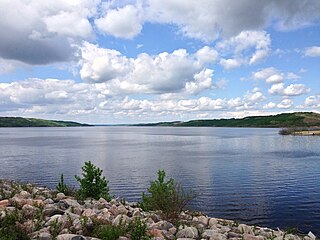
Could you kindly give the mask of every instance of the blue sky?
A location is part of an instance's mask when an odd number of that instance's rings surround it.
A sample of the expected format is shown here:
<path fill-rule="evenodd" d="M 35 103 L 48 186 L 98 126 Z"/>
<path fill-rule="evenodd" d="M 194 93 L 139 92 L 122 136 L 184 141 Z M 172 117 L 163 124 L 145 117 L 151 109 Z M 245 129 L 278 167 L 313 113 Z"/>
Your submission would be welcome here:
<path fill-rule="evenodd" d="M 0 25 L 2 32 L 0 39 L 0 116 L 16 116 L 77 121 L 91 123 L 132 123 L 215 118 L 225 118 L 275 114 L 283 112 L 308 111 L 320 112 L 320 0 L 264 0 L 260 1 L 250 0 L 226 1 L 222 0 L 174 0 L 148 0 L 124 1 L 74 0 L 70 1 L 32 0 L 27 2 L 20 0 L 2 0 L 0 4 Z"/>

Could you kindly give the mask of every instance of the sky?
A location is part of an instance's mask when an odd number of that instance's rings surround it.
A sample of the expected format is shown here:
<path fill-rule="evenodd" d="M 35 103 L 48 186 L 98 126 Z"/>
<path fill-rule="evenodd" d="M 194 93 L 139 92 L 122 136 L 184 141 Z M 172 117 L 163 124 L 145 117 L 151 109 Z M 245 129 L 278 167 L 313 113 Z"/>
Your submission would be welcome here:
<path fill-rule="evenodd" d="M 193 119 L 234 118 L 256 115 L 267 115 L 285 112 L 307 111 L 320 112 L 320 0 L 135 0 L 108 1 L 94 0 L 0 0 L 0 116 L 14 116 L 76 121 L 90 123 L 135 123 L 169 121 L 185 121 Z"/>

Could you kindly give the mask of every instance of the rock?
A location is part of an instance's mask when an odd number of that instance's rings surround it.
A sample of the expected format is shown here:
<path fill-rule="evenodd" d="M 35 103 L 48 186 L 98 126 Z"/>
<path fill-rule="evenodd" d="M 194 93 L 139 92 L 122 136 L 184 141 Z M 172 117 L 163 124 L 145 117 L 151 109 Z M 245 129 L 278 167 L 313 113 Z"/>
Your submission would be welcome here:
<path fill-rule="evenodd" d="M 85 209 L 82 214 L 82 216 L 91 217 L 97 214 L 95 213 L 98 212 L 93 209 L 88 208 L 90 209 Z"/>
<path fill-rule="evenodd" d="M 29 192 L 25 191 L 21 191 L 19 195 L 21 195 L 19 196 L 25 199 L 31 198 L 31 194 Z"/>
<path fill-rule="evenodd" d="M 9 200 L 7 199 L 0 201 L 0 208 L 5 208 L 9 206 Z"/>
<path fill-rule="evenodd" d="M 119 215 L 119 211 L 116 205 L 112 205 L 109 210 L 114 216 L 118 216 Z"/>
<path fill-rule="evenodd" d="M 174 240 L 175 238 L 174 234 L 170 233 L 169 231 L 163 230 L 161 231 L 164 238 L 168 240 Z"/>
<path fill-rule="evenodd" d="M 238 233 L 232 232 L 228 232 L 227 236 L 229 240 L 229 238 L 242 238 L 242 235 Z"/>
<path fill-rule="evenodd" d="M 120 205 L 118 207 L 118 213 L 120 214 L 127 215 L 128 211 L 125 207 L 126 206 Z"/>
<path fill-rule="evenodd" d="M 254 233 L 252 229 L 253 228 L 249 226 L 244 224 L 239 224 L 238 228 L 241 233 L 246 234 L 254 235 Z"/>
<path fill-rule="evenodd" d="M 113 220 L 112 224 L 116 226 L 120 225 L 120 223 L 123 224 L 129 223 L 130 219 L 128 216 L 124 215 L 119 215 Z"/>
<path fill-rule="evenodd" d="M 67 205 L 67 209 L 69 207 L 81 207 L 81 206 L 76 200 L 68 198 L 65 199 L 61 201 Z"/>
<path fill-rule="evenodd" d="M 168 230 L 171 234 L 175 235 L 177 231 L 177 228 L 176 227 L 172 227 Z"/>
<path fill-rule="evenodd" d="M 58 235 L 56 239 L 59 240 L 86 240 L 86 238 L 80 235 L 70 234 L 60 234 L 62 235 Z"/>
<path fill-rule="evenodd" d="M 208 225 L 209 219 L 205 216 L 199 216 L 198 218 L 198 222 L 199 222 L 205 225 L 206 227 Z"/>
<path fill-rule="evenodd" d="M 170 228 L 174 227 L 174 225 L 167 221 L 163 220 L 162 221 L 156 222 L 154 225 L 155 228 L 158 229 L 163 230 L 167 230 L 167 232 Z"/>
<path fill-rule="evenodd" d="M 194 238 L 194 239 L 198 238 L 198 232 L 197 228 L 193 227 L 187 227 L 183 229 L 178 231 L 178 233 L 176 235 L 177 238 Z"/>
<path fill-rule="evenodd" d="M 210 218 L 208 224 L 210 228 L 212 227 L 216 227 L 218 223 L 218 220 L 215 218 Z"/>
<path fill-rule="evenodd" d="M 316 236 L 310 231 L 309 230 L 308 236 L 313 240 L 317 239 L 316 238 Z"/>
<path fill-rule="evenodd" d="M 45 205 L 43 201 L 44 200 L 38 199 L 36 199 L 32 201 L 32 205 L 36 207 L 43 207 Z"/>
<path fill-rule="evenodd" d="M 60 215 L 64 214 L 64 211 L 63 211 L 54 205 L 50 204 L 46 204 L 48 205 L 45 205 L 43 211 L 43 215 L 46 216 L 50 217 L 54 215 L 60 214 Z"/>
<path fill-rule="evenodd" d="M 53 239 L 51 234 L 47 232 L 40 232 L 37 239 L 42 240 L 52 240 Z"/>
<path fill-rule="evenodd" d="M 286 240 L 300 240 L 300 237 L 296 235 L 290 234 L 286 234 L 284 238 Z"/>
<path fill-rule="evenodd" d="M 214 230 L 205 230 L 202 235 L 203 238 L 218 240 L 226 240 L 227 238 L 228 237 L 224 234 L 218 232 Z"/>
<path fill-rule="evenodd" d="M 51 198 L 47 198 L 49 199 L 45 199 L 44 202 L 43 200 L 44 204 L 54 204 L 54 202 Z"/>
<path fill-rule="evenodd" d="M 153 237 L 163 237 L 161 230 L 157 229 L 152 229 L 147 232 Z"/>
<path fill-rule="evenodd" d="M 243 234 L 243 240 L 264 240 L 264 237 L 262 236 L 256 236 L 249 234 L 245 234 L 247 233 Z"/>
<path fill-rule="evenodd" d="M 22 210 L 27 218 L 31 218 L 35 215 L 36 211 L 36 208 L 28 204 L 25 204 L 22 208 Z"/>
<path fill-rule="evenodd" d="M 66 198 L 65 194 L 60 192 L 56 194 L 58 195 L 55 197 L 59 200 L 62 200 Z"/>
<path fill-rule="evenodd" d="M 59 219 L 62 215 L 57 215 L 59 214 L 52 216 L 45 224 L 46 227 L 51 226 L 57 223 L 58 223 Z"/>
<path fill-rule="evenodd" d="M 130 239 L 124 236 L 121 236 L 117 239 L 120 240 L 128 240 Z"/>

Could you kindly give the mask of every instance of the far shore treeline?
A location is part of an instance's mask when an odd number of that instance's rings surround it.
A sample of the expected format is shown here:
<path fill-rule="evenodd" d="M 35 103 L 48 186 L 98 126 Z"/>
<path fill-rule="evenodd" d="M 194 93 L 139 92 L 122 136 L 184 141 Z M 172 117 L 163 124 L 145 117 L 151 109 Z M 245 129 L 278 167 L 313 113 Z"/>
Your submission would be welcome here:
<path fill-rule="evenodd" d="M 310 128 L 320 128 L 320 114 L 312 112 L 296 112 L 294 113 L 284 113 L 275 115 L 263 116 L 252 116 L 238 119 L 234 118 L 228 119 L 213 119 L 193 120 L 184 122 L 182 121 L 164 122 L 152 123 L 130 124 L 123 124 L 120 126 L 161 126 L 184 127 L 241 127 L 264 128 L 293 128 L 297 127 Z M 33 118 L 11 117 L 0 117 L 0 127 L 67 127 L 90 126 L 94 126 L 92 125 L 68 121 L 45 120 Z"/>

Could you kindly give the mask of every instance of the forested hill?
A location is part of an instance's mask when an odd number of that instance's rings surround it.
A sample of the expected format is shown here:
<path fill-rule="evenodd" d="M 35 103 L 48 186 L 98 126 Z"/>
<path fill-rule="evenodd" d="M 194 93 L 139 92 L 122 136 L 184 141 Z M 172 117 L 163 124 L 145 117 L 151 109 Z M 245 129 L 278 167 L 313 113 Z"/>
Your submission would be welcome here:
<path fill-rule="evenodd" d="M 32 118 L 12 117 L 0 117 L 0 127 L 67 127 L 86 126 L 90 126 L 87 124 L 83 124 L 75 122 L 69 121 L 62 121 L 48 120 Z"/>
<path fill-rule="evenodd" d="M 201 120 L 193 120 L 185 122 L 165 122 L 145 124 L 138 124 L 135 126 L 162 126 L 197 127 L 258 127 L 267 128 L 300 127 L 320 127 L 320 114 L 311 112 L 297 112 L 295 113 L 284 113 L 276 115 L 264 116 L 257 116 L 247 117 L 239 119 L 231 118 L 233 119 L 223 119 Z"/>

